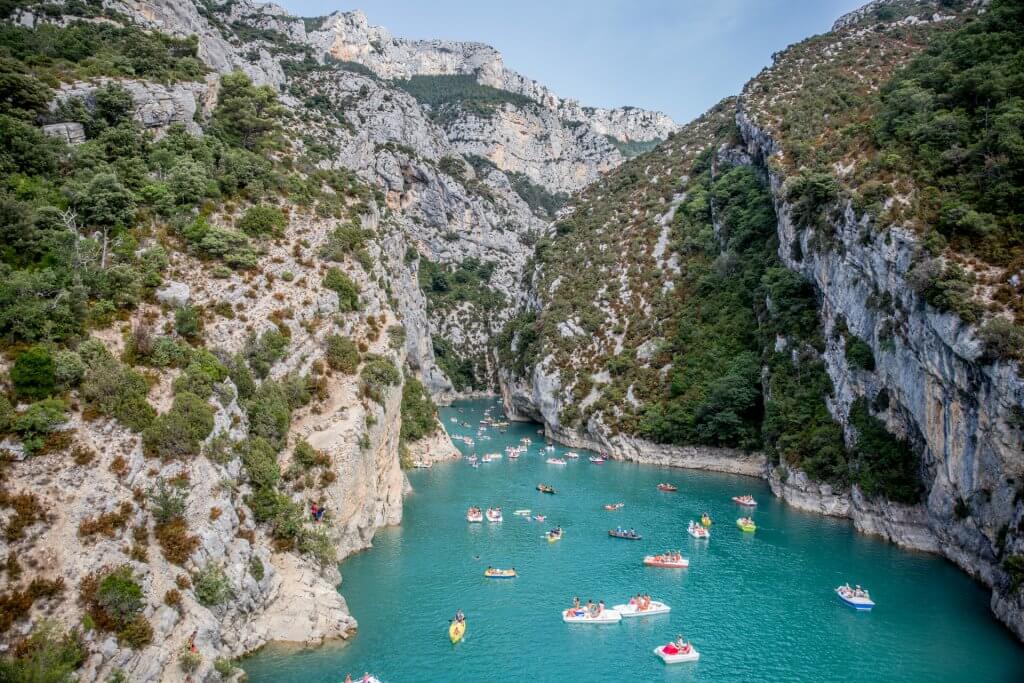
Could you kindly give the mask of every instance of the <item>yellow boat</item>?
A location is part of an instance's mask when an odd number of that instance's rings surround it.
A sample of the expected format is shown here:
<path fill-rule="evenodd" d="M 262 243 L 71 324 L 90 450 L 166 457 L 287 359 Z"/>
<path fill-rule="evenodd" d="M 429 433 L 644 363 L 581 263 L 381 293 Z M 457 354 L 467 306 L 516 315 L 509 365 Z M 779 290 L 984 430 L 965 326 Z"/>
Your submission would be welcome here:
<path fill-rule="evenodd" d="M 752 520 L 740 518 L 741 519 L 737 519 L 737 525 L 742 531 L 747 532 L 752 532 L 756 531 L 756 524 Z"/>
<path fill-rule="evenodd" d="M 707 514 L 703 515 L 702 514 L 701 523 L 703 527 L 708 528 L 712 525 L 712 520 Z"/>
<path fill-rule="evenodd" d="M 562 539 L 562 534 L 553 534 L 549 532 L 546 536 L 549 543 L 553 543 L 558 541 Z"/>
<path fill-rule="evenodd" d="M 461 622 L 453 620 L 450 625 L 449 630 L 449 636 L 452 644 L 459 642 L 463 637 L 466 631 L 466 621 Z"/>

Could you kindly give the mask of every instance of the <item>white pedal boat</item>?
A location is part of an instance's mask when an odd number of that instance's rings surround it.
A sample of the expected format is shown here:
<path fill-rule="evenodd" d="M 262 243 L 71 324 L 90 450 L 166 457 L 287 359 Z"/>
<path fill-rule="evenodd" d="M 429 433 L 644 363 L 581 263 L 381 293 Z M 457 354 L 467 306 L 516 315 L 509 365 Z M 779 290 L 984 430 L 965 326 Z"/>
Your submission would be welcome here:
<path fill-rule="evenodd" d="M 653 650 L 654 654 L 661 658 L 665 664 L 674 664 L 679 663 L 694 662 L 699 659 L 699 652 L 691 645 L 689 651 L 685 653 L 680 652 L 675 654 L 668 654 L 663 651 L 665 646 L 661 646 L 657 647 Z"/>
<path fill-rule="evenodd" d="M 486 512 L 486 516 L 489 522 L 499 522 L 503 521 L 502 513 L 500 509 L 491 509 L 489 508 Z"/>
<path fill-rule="evenodd" d="M 559 466 L 567 465 L 567 461 L 562 459 L 554 458 L 550 458 L 546 460 L 546 464 L 553 465 L 561 465 Z"/>
<path fill-rule="evenodd" d="M 876 605 L 871 599 L 867 591 L 863 591 L 863 595 L 855 595 L 852 590 L 844 586 L 840 586 L 835 589 L 835 591 L 840 600 L 849 606 L 860 611 L 869 611 Z"/>
<path fill-rule="evenodd" d="M 478 523 L 483 521 L 483 513 L 479 512 L 475 513 L 469 512 L 466 517 L 467 521 L 470 522 Z"/>
<path fill-rule="evenodd" d="M 611 608 L 621 614 L 622 618 L 629 618 L 667 614 L 672 610 L 669 606 L 661 602 L 652 600 L 648 609 L 640 611 L 636 605 L 624 604 L 626 605 L 615 605 Z"/>
<path fill-rule="evenodd" d="M 688 533 L 693 537 L 697 539 L 705 540 L 710 538 L 710 533 L 706 528 L 701 525 L 696 523 L 691 520 L 688 526 Z"/>
<path fill-rule="evenodd" d="M 513 514 L 517 516 L 530 517 L 531 513 L 531 509 L 518 509 L 520 510 L 515 510 Z"/>
<path fill-rule="evenodd" d="M 613 624 L 621 621 L 622 616 L 617 610 L 605 608 L 597 617 L 591 617 L 583 607 L 577 610 L 571 608 L 562 612 L 563 620 L 566 623 L 592 624 L 596 625 L 605 624 Z"/>

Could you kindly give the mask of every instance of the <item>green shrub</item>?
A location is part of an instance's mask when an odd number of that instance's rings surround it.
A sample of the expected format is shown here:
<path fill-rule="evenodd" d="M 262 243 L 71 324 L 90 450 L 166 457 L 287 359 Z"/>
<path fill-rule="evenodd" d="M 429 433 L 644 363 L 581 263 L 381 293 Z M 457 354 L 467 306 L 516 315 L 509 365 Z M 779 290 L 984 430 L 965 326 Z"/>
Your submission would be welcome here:
<path fill-rule="evenodd" d="M 147 497 L 151 505 L 152 515 L 157 524 L 164 524 L 183 515 L 186 507 L 186 494 L 179 489 L 168 485 L 164 479 L 159 478 L 156 483 L 149 491 Z"/>
<path fill-rule="evenodd" d="M 233 674 L 236 668 L 231 661 L 222 657 L 216 659 L 214 663 L 214 669 L 222 678 L 227 679 Z"/>
<path fill-rule="evenodd" d="M 288 345 L 288 338 L 276 329 L 271 329 L 258 336 L 250 335 L 245 348 L 245 356 L 250 366 L 257 377 L 263 378 L 267 376 L 273 364 L 282 358 Z"/>
<path fill-rule="evenodd" d="M 283 234 L 287 219 L 283 212 L 277 207 L 265 205 L 258 205 L 249 208 L 238 222 L 238 227 L 247 234 L 254 237 L 272 236 L 276 237 Z"/>
<path fill-rule="evenodd" d="M 83 353 L 87 368 L 80 390 L 80 395 L 90 409 L 116 419 L 133 430 L 140 431 L 150 425 L 156 413 L 146 400 L 149 388 L 144 377 L 113 358 L 103 349 L 90 358 Z"/>
<path fill-rule="evenodd" d="M 175 310 L 175 331 L 181 336 L 187 339 L 195 339 L 199 337 L 201 333 L 201 321 L 198 310 L 191 306 L 183 306 Z"/>
<path fill-rule="evenodd" d="M 979 335 L 983 344 L 986 358 L 992 360 L 998 359 L 1013 360 L 1024 364 L 1024 329 L 1011 321 L 1004 318 L 992 318 L 979 330 Z"/>
<path fill-rule="evenodd" d="M 1010 580 L 1011 591 L 1016 592 L 1024 582 L 1024 554 L 1015 554 L 1007 556 L 1003 561 L 1002 565 Z"/>
<path fill-rule="evenodd" d="M 189 650 L 184 650 L 178 654 L 178 661 L 180 669 L 187 673 L 193 672 L 199 667 L 202 662 L 202 656 L 197 652 L 193 652 Z"/>
<path fill-rule="evenodd" d="M 54 374 L 57 390 L 62 391 L 78 386 L 84 376 L 86 367 L 78 353 L 63 348 L 54 355 Z"/>
<path fill-rule="evenodd" d="M 356 283 L 338 268 L 332 267 L 327 272 L 322 283 L 324 287 L 336 293 L 339 299 L 339 311 L 348 312 L 360 310 L 359 296 L 360 290 Z"/>
<path fill-rule="evenodd" d="M 245 403 L 249 419 L 249 432 L 251 436 L 261 437 L 269 442 L 276 449 L 282 447 L 290 424 L 291 410 L 285 391 L 279 383 L 267 380 L 258 389 L 253 397 Z"/>
<path fill-rule="evenodd" d="M 331 566 L 337 563 L 337 551 L 327 532 L 321 527 L 314 529 L 303 528 L 299 535 L 297 543 L 298 550 L 315 558 L 321 565 Z"/>
<path fill-rule="evenodd" d="M 272 488 L 280 479 L 280 470 L 277 460 L 277 453 L 271 444 L 261 437 L 252 437 L 238 444 L 236 448 L 240 455 L 250 481 L 257 487 L 264 488 Z"/>
<path fill-rule="evenodd" d="M 4 394 L 0 393 L 0 433 L 4 433 L 11 429 L 14 424 L 16 416 L 16 412 L 9 399 Z"/>
<path fill-rule="evenodd" d="M 54 360 L 47 348 L 40 346 L 35 346 L 17 356 L 10 372 L 11 381 L 18 396 L 30 399 L 40 399 L 51 395 L 56 391 L 55 368 Z"/>
<path fill-rule="evenodd" d="M 142 649 L 152 643 L 154 633 L 152 626 L 148 620 L 141 614 L 137 614 L 131 621 L 118 631 L 117 635 L 118 641 L 122 644 L 135 649 Z"/>
<path fill-rule="evenodd" d="M 377 402 L 382 402 L 382 392 L 386 387 L 398 385 L 402 379 L 399 371 L 390 360 L 382 358 L 374 358 L 366 362 L 360 374 L 361 384 Z"/>
<path fill-rule="evenodd" d="M 358 368 L 360 357 L 356 344 L 350 338 L 339 335 L 330 335 L 326 340 L 325 357 L 329 367 L 347 374 L 354 374 Z"/>
<path fill-rule="evenodd" d="M 212 432 L 214 425 L 214 414 L 207 401 L 194 394 L 185 392 L 176 395 L 171 408 L 167 413 L 158 416 L 149 427 L 143 431 L 142 438 L 145 453 L 150 457 L 158 457 L 165 460 L 200 455 L 202 442 Z"/>
<path fill-rule="evenodd" d="M 66 422 L 67 418 L 65 413 L 66 407 L 62 400 L 51 398 L 47 398 L 32 404 L 24 411 L 15 418 L 14 425 L 14 430 L 21 437 L 25 451 L 29 454 L 33 454 L 44 446 L 47 437 L 57 431 L 60 426 Z"/>
<path fill-rule="evenodd" d="M 416 378 L 407 376 L 403 388 L 401 408 L 401 439 L 405 442 L 413 442 L 435 433 L 437 429 L 437 408 L 421 382 Z"/>
<path fill-rule="evenodd" d="M 846 335 L 845 356 L 849 364 L 853 367 L 872 372 L 875 368 L 875 360 L 872 348 L 868 343 L 853 335 Z"/>
<path fill-rule="evenodd" d="M 224 604 L 234 596 L 234 590 L 230 583 L 221 566 L 210 562 L 193 575 L 192 579 L 194 591 L 198 601 L 205 606 L 210 607 Z"/>
<path fill-rule="evenodd" d="M 106 574 L 100 579 L 96 588 L 94 599 L 95 605 L 114 626 L 119 629 L 126 627 L 131 623 L 135 616 L 141 613 L 145 605 L 143 592 L 141 586 L 137 581 L 132 570 L 129 565 L 124 565 Z"/>
<path fill-rule="evenodd" d="M 850 424 L 857 430 L 855 470 L 855 479 L 865 494 L 871 497 L 882 496 L 894 501 L 911 504 L 919 501 L 922 489 L 919 474 L 919 457 L 906 442 L 895 437 L 887 431 L 883 422 L 869 413 L 866 399 L 862 397 L 853 403 L 850 410 Z"/>
<path fill-rule="evenodd" d="M 63 633 L 55 623 L 44 620 L 36 626 L 29 637 L 13 648 L 7 656 L 0 660 L 0 680 L 16 683 L 70 683 L 75 680 L 74 673 L 85 661 L 86 649 L 79 634 L 75 631 Z"/>
<path fill-rule="evenodd" d="M 829 172 L 821 172 L 803 171 L 798 174 L 787 178 L 783 188 L 784 199 L 790 204 L 791 214 L 795 224 L 800 228 L 822 228 L 824 224 L 824 209 L 838 198 L 838 184 Z"/>
<path fill-rule="evenodd" d="M 265 567 L 260 557 L 254 554 L 251 557 L 249 564 L 249 570 L 250 574 L 257 582 L 262 581 L 265 575 Z"/>

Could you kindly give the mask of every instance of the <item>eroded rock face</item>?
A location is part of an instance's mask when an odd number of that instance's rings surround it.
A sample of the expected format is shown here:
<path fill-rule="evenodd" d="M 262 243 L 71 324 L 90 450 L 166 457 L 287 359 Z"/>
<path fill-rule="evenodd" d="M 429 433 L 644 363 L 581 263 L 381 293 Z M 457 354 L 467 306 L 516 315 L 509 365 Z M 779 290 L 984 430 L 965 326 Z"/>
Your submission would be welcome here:
<path fill-rule="evenodd" d="M 895 512 L 895 506 L 872 502 L 863 507 L 878 507 L 878 513 L 864 517 L 858 526 L 900 542 L 909 533 L 919 544 L 935 549 L 1000 593 L 1008 585 L 998 564 L 997 539 L 1004 533 L 1007 552 L 1019 552 L 1024 542 L 1013 529 L 1022 512 L 1017 491 L 1024 474 L 1024 433 L 1010 421 L 1012 407 L 1024 405 L 1024 382 L 1014 364 L 983 360 L 976 330 L 952 314 L 938 312 L 926 304 L 908 284 L 908 274 L 915 260 L 921 258 L 915 235 L 895 225 L 879 231 L 847 204 L 836 218 L 830 218 L 829 230 L 838 244 L 827 250 L 816 249 L 814 230 L 797 228 L 781 192 L 783 178 L 775 170 L 768 173 L 778 216 L 779 256 L 788 267 L 804 275 L 821 292 L 823 325 L 827 335 L 841 317 L 851 332 L 871 346 L 876 364 L 874 373 L 849 367 L 839 340 L 831 340 L 825 354 L 826 367 L 836 389 L 828 407 L 849 433 L 849 408 L 861 395 L 873 399 L 885 390 L 888 408 L 877 414 L 894 433 L 905 436 L 922 450 L 923 477 L 927 491 L 922 507 Z M 778 148 L 742 109 L 736 119 L 751 156 L 764 163 Z M 1024 614 L 1008 609 L 1013 600 L 993 597 L 1003 607 L 1001 617 L 1019 635 L 1024 637 Z M 960 500 L 970 512 L 961 519 L 955 514 Z M 795 241 L 803 248 L 803 259 L 793 259 Z M 853 492 L 855 522 L 859 492 Z M 888 306 L 871 305 L 880 300 L 892 301 Z M 923 530 L 906 532 L 907 526 Z"/>
<path fill-rule="evenodd" d="M 196 120 L 197 112 L 207 112 L 216 98 L 216 79 L 201 83 L 178 83 L 169 85 L 128 79 L 100 78 L 93 82 L 79 82 L 61 85 L 56 94 L 56 103 L 75 98 L 81 99 L 90 110 L 95 106 L 95 91 L 100 87 L 109 83 L 116 83 L 126 89 L 131 95 L 134 107 L 133 118 L 142 127 L 160 133 L 173 123 L 183 124 L 191 134 L 198 134 L 202 131 Z M 56 126 L 77 126 L 81 130 L 80 123 L 56 124 Z"/>

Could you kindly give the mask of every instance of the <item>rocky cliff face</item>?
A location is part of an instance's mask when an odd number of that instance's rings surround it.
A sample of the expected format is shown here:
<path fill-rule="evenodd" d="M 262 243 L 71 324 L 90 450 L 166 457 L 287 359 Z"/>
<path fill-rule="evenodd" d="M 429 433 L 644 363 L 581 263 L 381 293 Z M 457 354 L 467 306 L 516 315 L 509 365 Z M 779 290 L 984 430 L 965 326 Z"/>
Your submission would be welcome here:
<path fill-rule="evenodd" d="M 833 420 L 841 426 L 848 449 L 859 448 L 850 409 L 860 399 L 888 429 L 920 453 L 920 477 L 924 491 L 920 504 L 908 505 L 865 495 L 858 486 L 834 487 L 784 465 L 763 469 L 776 495 L 803 509 L 852 519 L 856 528 L 916 549 L 940 553 L 992 589 L 992 611 L 1024 639 L 1024 599 L 1006 570 L 1006 559 L 1020 554 L 1021 484 L 1024 467 L 1024 434 L 1019 416 L 1024 408 L 1024 384 L 1018 364 L 984 354 L 977 325 L 927 303 L 912 284 L 915 270 L 932 257 L 922 243 L 921 228 L 878 219 L 879 211 L 866 211 L 857 189 L 837 194 L 816 226 L 797 220 L 799 195 L 790 189 L 811 163 L 821 164 L 843 189 L 866 181 L 854 150 L 834 159 L 830 136 L 846 130 L 843 109 L 829 110 L 821 127 L 809 126 L 802 110 L 819 121 L 823 104 L 844 80 L 867 103 L 899 65 L 984 3 L 970 4 L 955 13 L 932 2 L 875 2 L 837 22 L 833 32 L 791 47 L 746 86 L 740 100 L 725 107 L 736 132 L 706 136 L 702 148 L 715 147 L 714 164 L 755 166 L 765 176 L 775 211 L 779 262 L 813 284 L 819 304 L 823 364 L 832 389 L 824 396 Z M 598 244 L 587 252 L 568 223 L 545 249 L 575 249 L 600 275 L 593 307 L 575 293 L 582 281 L 539 252 L 533 292 L 524 310 L 542 321 L 523 324 L 511 341 L 511 357 L 523 356 L 518 344 L 533 344 L 525 371 L 502 372 L 504 403 L 512 416 L 542 421 L 551 437 L 608 452 L 689 466 L 686 454 L 664 455 L 673 448 L 639 441 L 623 425 L 621 415 L 644 409 L 631 387 L 615 387 L 613 377 L 625 367 L 638 368 L 651 382 L 672 372 L 672 358 L 657 351 L 676 330 L 664 327 L 665 309 L 656 302 L 677 287 L 678 259 L 693 246 L 666 239 L 678 199 L 688 191 L 691 125 L 645 159 L 643 167 L 624 167 L 588 191 L 580 203 L 589 214 L 607 216 L 607 223 L 587 235 Z M 870 369 L 854 364 L 847 346 L 864 342 L 873 358 Z M 715 267 L 728 268 L 733 254 L 722 254 Z M 820 130 L 810 146 L 803 136 Z M 775 350 L 786 349 L 787 339 L 779 338 Z M 644 328 L 644 344 L 631 330 Z"/>

